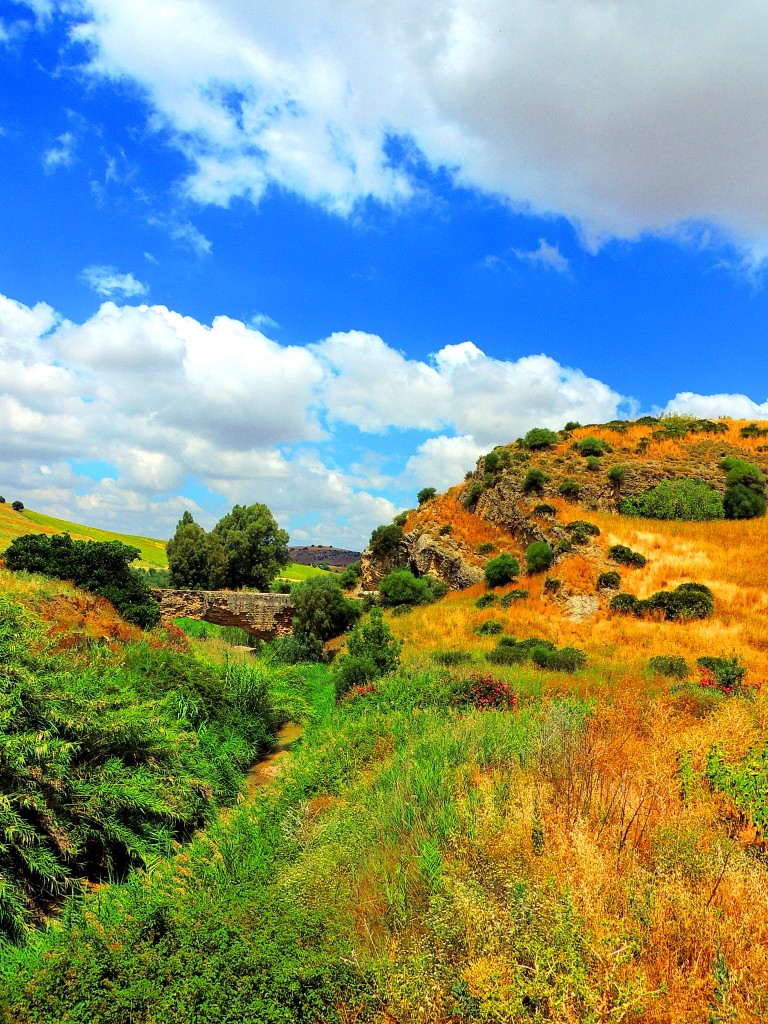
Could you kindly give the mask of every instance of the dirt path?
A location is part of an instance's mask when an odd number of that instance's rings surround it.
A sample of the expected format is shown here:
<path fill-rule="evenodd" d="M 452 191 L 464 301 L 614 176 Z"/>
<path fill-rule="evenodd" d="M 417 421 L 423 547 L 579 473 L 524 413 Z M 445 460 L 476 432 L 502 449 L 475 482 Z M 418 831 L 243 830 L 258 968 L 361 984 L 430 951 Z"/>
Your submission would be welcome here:
<path fill-rule="evenodd" d="M 284 768 L 292 745 L 303 735 L 303 726 L 289 721 L 278 731 L 275 745 L 257 762 L 249 769 L 246 775 L 243 792 L 243 802 L 251 802 L 254 798 L 257 790 L 278 778 Z"/>

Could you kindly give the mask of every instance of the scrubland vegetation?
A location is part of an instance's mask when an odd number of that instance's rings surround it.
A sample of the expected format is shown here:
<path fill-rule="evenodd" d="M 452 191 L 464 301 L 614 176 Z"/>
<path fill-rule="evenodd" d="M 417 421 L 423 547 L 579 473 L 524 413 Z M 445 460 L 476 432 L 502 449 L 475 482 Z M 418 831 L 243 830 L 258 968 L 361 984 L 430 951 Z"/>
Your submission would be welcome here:
<path fill-rule="evenodd" d="M 768 1020 L 768 625 L 768 521 L 762 517 L 687 521 L 632 517 L 578 506 L 554 488 L 545 501 L 530 499 L 569 540 L 548 566 L 528 565 L 525 545 L 466 507 L 462 488 L 425 498 L 399 530 L 420 526 L 457 540 L 491 568 L 484 582 L 430 604 L 418 600 L 349 617 L 346 645 L 331 664 L 282 665 L 277 644 L 252 655 L 235 654 L 220 630 L 183 623 L 191 638 L 165 628 L 143 633 L 117 619 L 103 600 L 36 577 L 3 575 L 2 625 L 4 702 L 0 866 L 3 878 L 0 1021 L 32 1022 L 390 1024 L 544 1021 L 712 1024 Z M 288 717 L 305 727 L 276 782 L 238 804 L 235 790 L 246 763 Z M 614 429 L 571 425 L 567 433 L 579 460 L 620 456 L 629 476 L 636 464 L 621 445 L 637 448 L 649 425 Z M 653 598 L 694 583 L 684 594 L 710 595 L 704 614 L 666 615 L 668 601 Z M 721 423 L 712 436 L 757 446 L 764 435 Z M 680 448 L 681 437 L 661 423 L 651 445 Z M 617 593 L 644 603 L 636 615 L 610 610 Z M 531 436 L 529 451 L 556 453 L 558 438 Z M 387 526 L 376 537 L 390 551 L 396 534 Z"/>

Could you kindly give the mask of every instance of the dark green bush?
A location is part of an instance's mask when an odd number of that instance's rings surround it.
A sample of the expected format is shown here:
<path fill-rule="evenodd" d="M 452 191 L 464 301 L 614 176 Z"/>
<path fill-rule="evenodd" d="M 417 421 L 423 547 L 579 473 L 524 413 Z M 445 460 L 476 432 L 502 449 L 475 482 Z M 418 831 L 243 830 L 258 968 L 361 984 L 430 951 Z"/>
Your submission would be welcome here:
<path fill-rule="evenodd" d="M 566 423 L 562 429 L 567 432 L 569 432 L 579 428 L 582 425 L 577 421 L 573 421 L 571 420 Z"/>
<path fill-rule="evenodd" d="M 541 491 L 550 477 L 542 470 L 538 468 L 530 468 L 527 472 L 523 480 L 522 487 L 524 492 L 537 491 Z"/>
<path fill-rule="evenodd" d="M 470 507 L 475 503 L 483 492 L 483 485 L 478 481 L 473 481 L 462 497 L 461 501 L 464 507 Z"/>
<path fill-rule="evenodd" d="M 664 520 L 706 521 L 722 519 L 724 515 L 723 501 L 720 494 L 703 481 L 688 479 L 664 481 L 635 497 L 626 498 L 619 506 L 619 510 L 622 514 Z"/>
<path fill-rule="evenodd" d="M 671 591 L 658 591 L 643 601 L 633 595 L 619 592 L 610 602 L 610 609 L 626 614 L 633 614 L 638 617 L 648 612 L 661 612 L 664 618 L 670 620 L 707 618 L 714 609 L 714 601 L 712 593 L 705 585 L 693 583 L 682 584 Z"/>
<path fill-rule="evenodd" d="M 558 578 L 549 576 L 545 578 L 544 587 L 545 592 L 556 593 L 560 588 L 563 582 Z"/>
<path fill-rule="evenodd" d="M 503 624 L 497 620 L 490 619 L 475 628 L 474 632 L 478 635 L 483 636 L 491 636 L 500 634 L 503 630 Z"/>
<path fill-rule="evenodd" d="M 510 456 L 509 450 L 505 448 L 495 449 L 484 456 L 483 459 L 484 468 L 487 473 L 495 474 L 501 469 L 508 464 Z"/>
<path fill-rule="evenodd" d="M 542 668 L 558 671 L 573 672 L 580 670 L 586 665 L 586 654 L 581 650 L 568 646 L 561 649 L 551 650 L 538 645 L 531 650 L 531 659 L 533 663 Z"/>
<path fill-rule="evenodd" d="M 436 488 L 432 487 L 425 487 L 420 490 L 417 495 L 417 503 L 421 505 L 433 499 L 437 493 Z"/>
<path fill-rule="evenodd" d="M 381 676 L 396 669 L 399 664 L 402 643 L 394 638 L 384 619 L 381 609 L 372 607 L 368 620 L 358 624 L 348 638 L 345 654 L 336 660 L 333 671 L 335 689 L 337 697 L 343 696 L 355 686 L 364 685 Z"/>
<path fill-rule="evenodd" d="M 590 457 L 600 457 L 611 447 L 603 440 L 590 435 L 574 444 L 574 449 L 585 458 Z"/>
<path fill-rule="evenodd" d="M 14 500 L 11 505 L 12 509 L 18 512 L 24 511 L 24 506 L 23 502 L 19 500 Z"/>
<path fill-rule="evenodd" d="M 485 542 L 478 545 L 477 549 L 477 553 L 481 555 L 489 554 L 495 550 L 496 546 L 493 542 Z"/>
<path fill-rule="evenodd" d="M 558 492 L 564 497 L 568 499 L 573 499 L 577 498 L 581 490 L 580 484 L 575 480 L 571 478 L 567 478 L 558 485 Z"/>
<path fill-rule="evenodd" d="M 535 541 L 526 549 L 525 556 L 527 571 L 532 574 L 545 571 L 551 567 L 554 561 L 554 552 L 551 546 L 545 541 Z"/>
<path fill-rule="evenodd" d="M 608 556 L 611 560 L 624 565 L 642 568 L 647 564 L 647 559 L 640 553 L 635 551 L 624 545 L 611 545 L 608 550 Z"/>
<path fill-rule="evenodd" d="M 308 660 L 322 660 L 324 642 L 342 634 L 356 622 L 362 612 L 359 603 L 345 597 L 339 582 L 334 575 L 313 577 L 294 587 L 292 591 L 294 614 L 292 621 L 294 639 L 308 651 L 314 651 L 314 657 Z"/>
<path fill-rule="evenodd" d="M 689 669 L 685 659 L 679 656 L 663 655 L 658 655 L 650 658 L 648 662 L 648 667 L 656 673 L 665 677 L 683 679 L 688 677 L 689 673 Z"/>
<path fill-rule="evenodd" d="M 723 502 L 724 514 L 727 519 L 734 520 L 756 518 L 763 516 L 766 511 L 766 496 L 741 483 L 737 483 L 727 488 Z"/>
<path fill-rule="evenodd" d="M 448 666 L 455 666 L 467 663 L 472 660 L 472 656 L 471 652 L 463 650 L 435 650 L 431 656 L 433 661 L 441 665 Z"/>
<path fill-rule="evenodd" d="M 130 568 L 130 563 L 139 557 L 140 550 L 117 542 L 73 541 L 67 533 L 49 536 L 41 534 L 27 534 L 17 538 L 10 544 L 5 553 L 6 566 L 13 571 L 28 571 L 72 581 L 76 585 L 106 598 L 113 603 L 123 617 L 143 628 L 149 628 L 159 621 L 160 614 L 159 607 L 150 597 L 148 584 L 144 575 Z"/>
<path fill-rule="evenodd" d="M 611 483 L 620 488 L 626 481 L 628 473 L 627 467 L 623 465 L 618 464 L 610 467 L 607 472 L 607 477 Z"/>
<path fill-rule="evenodd" d="M 723 689 L 728 688 L 738 689 L 742 683 L 746 672 L 745 666 L 740 663 L 738 657 L 734 656 L 728 658 L 709 656 L 704 656 L 697 659 L 697 664 L 700 668 L 705 669 L 712 673 L 719 687 Z"/>
<path fill-rule="evenodd" d="M 589 471 L 596 472 L 600 470 L 602 465 L 601 459 L 597 456 L 588 456 L 586 459 L 586 467 Z"/>
<path fill-rule="evenodd" d="M 369 548 L 373 556 L 377 558 L 384 558 L 391 557 L 397 553 L 403 538 L 402 525 L 393 524 L 381 525 L 374 529 L 369 540 Z"/>
<path fill-rule="evenodd" d="M 509 608 L 511 604 L 519 600 L 523 600 L 527 599 L 529 595 L 529 591 L 523 588 L 519 588 L 509 592 L 501 597 L 499 601 L 499 606 L 505 609 Z"/>
<path fill-rule="evenodd" d="M 340 574 L 339 580 L 341 585 L 344 590 L 349 590 L 355 587 L 358 581 L 361 577 L 361 561 L 354 561 Z"/>
<path fill-rule="evenodd" d="M 554 516 L 557 514 L 557 509 L 549 503 L 540 503 L 535 505 L 532 511 L 533 515 Z"/>
<path fill-rule="evenodd" d="M 599 574 L 597 581 L 597 590 L 615 590 L 620 586 L 621 578 L 619 572 L 612 570 Z"/>
<path fill-rule="evenodd" d="M 528 660 L 529 654 L 527 650 L 514 646 L 499 646 L 485 654 L 486 659 L 492 663 L 508 665 L 520 664 Z"/>
<path fill-rule="evenodd" d="M 546 428 L 534 428 L 529 430 L 523 439 L 523 445 L 530 450 L 539 450 L 549 448 L 558 443 L 559 439 L 558 435 L 553 431 Z"/>
<path fill-rule="evenodd" d="M 601 531 L 595 524 L 581 520 L 575 520 L 566 526 L 566 529 L 575 544 L 583 544 L 593 537 L 599 536 Z"/>
<path fill-rule="evenodd" d="M 754 438 L 768 436 L 768 428 L 761 428 L 756 422 L 752 422 L 745 427 L 741 428 L 740 433 L 741 437 L 745 438 Z"/>
<path fill-rule="evenodd" d="M 557 650 L 556 646 L 553 642 L 536 637 L 530 637 L 517 641 L 517 646 L 531 653 L 535 648 L 541 648 L 550 651 Z"/>
<path fill-rule="evenodd" d="M 453 527 L 449 524 L 442 524 L 438 531 L 439 536 L 446 536 L 452 533 Z"/>
<path fill-rule="evenodd" d="M 392 607 L 400 605 L 414 605 L 428 603 L 433 600 L 433 594 L 428 580 L 422 577 L 416 577 L 409 569 L 395 569 L 379 582 L 379 591 L 381 603 L 385 606 Z"/>
<path fill-rule="evenodd" d="M 486 593 L 475 601 L 475 607 L 480 610 L 484 610 L 498 602 L 497 594 L 491 593 Z"/>
<path fill-rule="evenodd" d="M 489 587 L 499 587 L 516 580 L 520 573 L 520 564 L 517 558 L 505 552 L 495 558 L 488 561 L 484 568 L 484 575 L 486 583 Z"/>
<path fill-rule="evenodd" d="M 641 603 L 636 596 L 625 592 L 620 592 L 612 598 L 609 606 L 612 611 L 627 614 L 641 614 Z"/>

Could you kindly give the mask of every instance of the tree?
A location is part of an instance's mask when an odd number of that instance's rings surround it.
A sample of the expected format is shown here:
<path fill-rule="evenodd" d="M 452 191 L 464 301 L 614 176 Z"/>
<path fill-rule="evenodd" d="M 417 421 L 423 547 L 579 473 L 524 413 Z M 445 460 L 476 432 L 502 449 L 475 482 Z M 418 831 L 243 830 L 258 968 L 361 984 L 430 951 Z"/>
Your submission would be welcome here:
<path fill-rule="evenodd" d="M 527 449 L 538 450 L 549 448 L 557 444 L 560 439 L 554 431 L 546 428 L 533 428 L 527 432 L 523 440 L 523 444 Z"/>
<path fill-rule="evenodd" d="M 211 588 L 211 568 L 206 531 L 195 522 L 190 512 L 186 510 L 177 526 L 175 534 L 166 546 L 168 561 L 170 586 L 175 588 L 206 589 Z"/>
<path fill-rule="evenodd" d="M 24 510 L 24 506 L 23 502 L 19 500 L 12 501 L 12 507 L 14 511 L 20 512 Z"/>
<path fill-rule="evenodd" d="M 418 492 L 417 499 L 418 504 L 421 505 L 434 498 L 437 492 L 435 487 L 425 487 Z"/>
<path fill-rule="evenodd" d="M 394 638 L 385 621 L 381 609 L 372 607 L 368 621 L 355 627 L 347 642 L 347 652 L 336 663 L 334 669 L 334 681 L 337 697 L 343 696 L 355 686 L 364 685 L 398 668 L 402 643 Z"/>
<path fill-rule="evenodd" d="M 358 603 L 345 598 L 336 576 L 330 575 L 313 577 L 295 588 L 292 593 L 294 607 L 293 628 L 295 639 L 318 661 L 321 657 L 324 643 L 346 631 L 357 619 L 360 613 Z"/>
<path fill-rule="evenodd" d="M 409 569 L 402 569 L 393 571 L 381 580 L 379 587 L 379 591 L 382 603 L 386 606 L 413 605 L 427 603 L 433 600 L 433 594 L 428 581 L 423 578 L 417 578 Z"/>
<path fill-rule="evenodd" d="M 289 538 L 288 533 L 280 528 L 266 505 L 259 503 L 248 506 L 235 505 L 231 512 L 218 522 L 211 534 L 220 542 L 226 559 L 225 584 L 234 589 L 249 586 L 266 591 L 269 584 L 290 560 L 287 546 Z"/>
<path fill-rule="evenodd" d="M 520 564 L 517 558 L 507 553 L 503 553 L 495 558 L 488 561 L 485 566 L 484 573 L 486 582 L 489 587 L 498 587 L 514 581 L 520 574 Z"/>
<path fill-rule="evenodd" d="M 536 573 L 545 571 L 550 568 L 554 561 L 554 552 L 551 546 L 545 541 L 535 541 L 526 549 L 525 556 L 528 573 Z"/>

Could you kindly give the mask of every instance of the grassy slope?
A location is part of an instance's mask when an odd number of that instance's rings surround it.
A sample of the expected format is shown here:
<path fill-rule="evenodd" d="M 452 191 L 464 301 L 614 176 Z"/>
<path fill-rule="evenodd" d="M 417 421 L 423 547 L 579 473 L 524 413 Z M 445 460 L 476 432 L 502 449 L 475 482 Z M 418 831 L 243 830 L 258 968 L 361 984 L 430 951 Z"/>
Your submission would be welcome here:
<path fill-rule="evenodd" d="M 7 504 L 0 504 L 0 552 L 6 548 L 15 537 L 30 533 L 40 533 L 51 534 L 68 532 L 75 540 L 111 541 L 116 540 L 139 549 L 140 557 L 134 565 L 145 568 L 167 568 L 165 542 L 158 539 L 122 534 L 70 522 L 52 517 L 27 509 L 20 513 L 16 512 Z M 279 576 L 294 581 L 301 581 L 322 574 L 323 570 L 314 567 L 290 563 Z"/>

